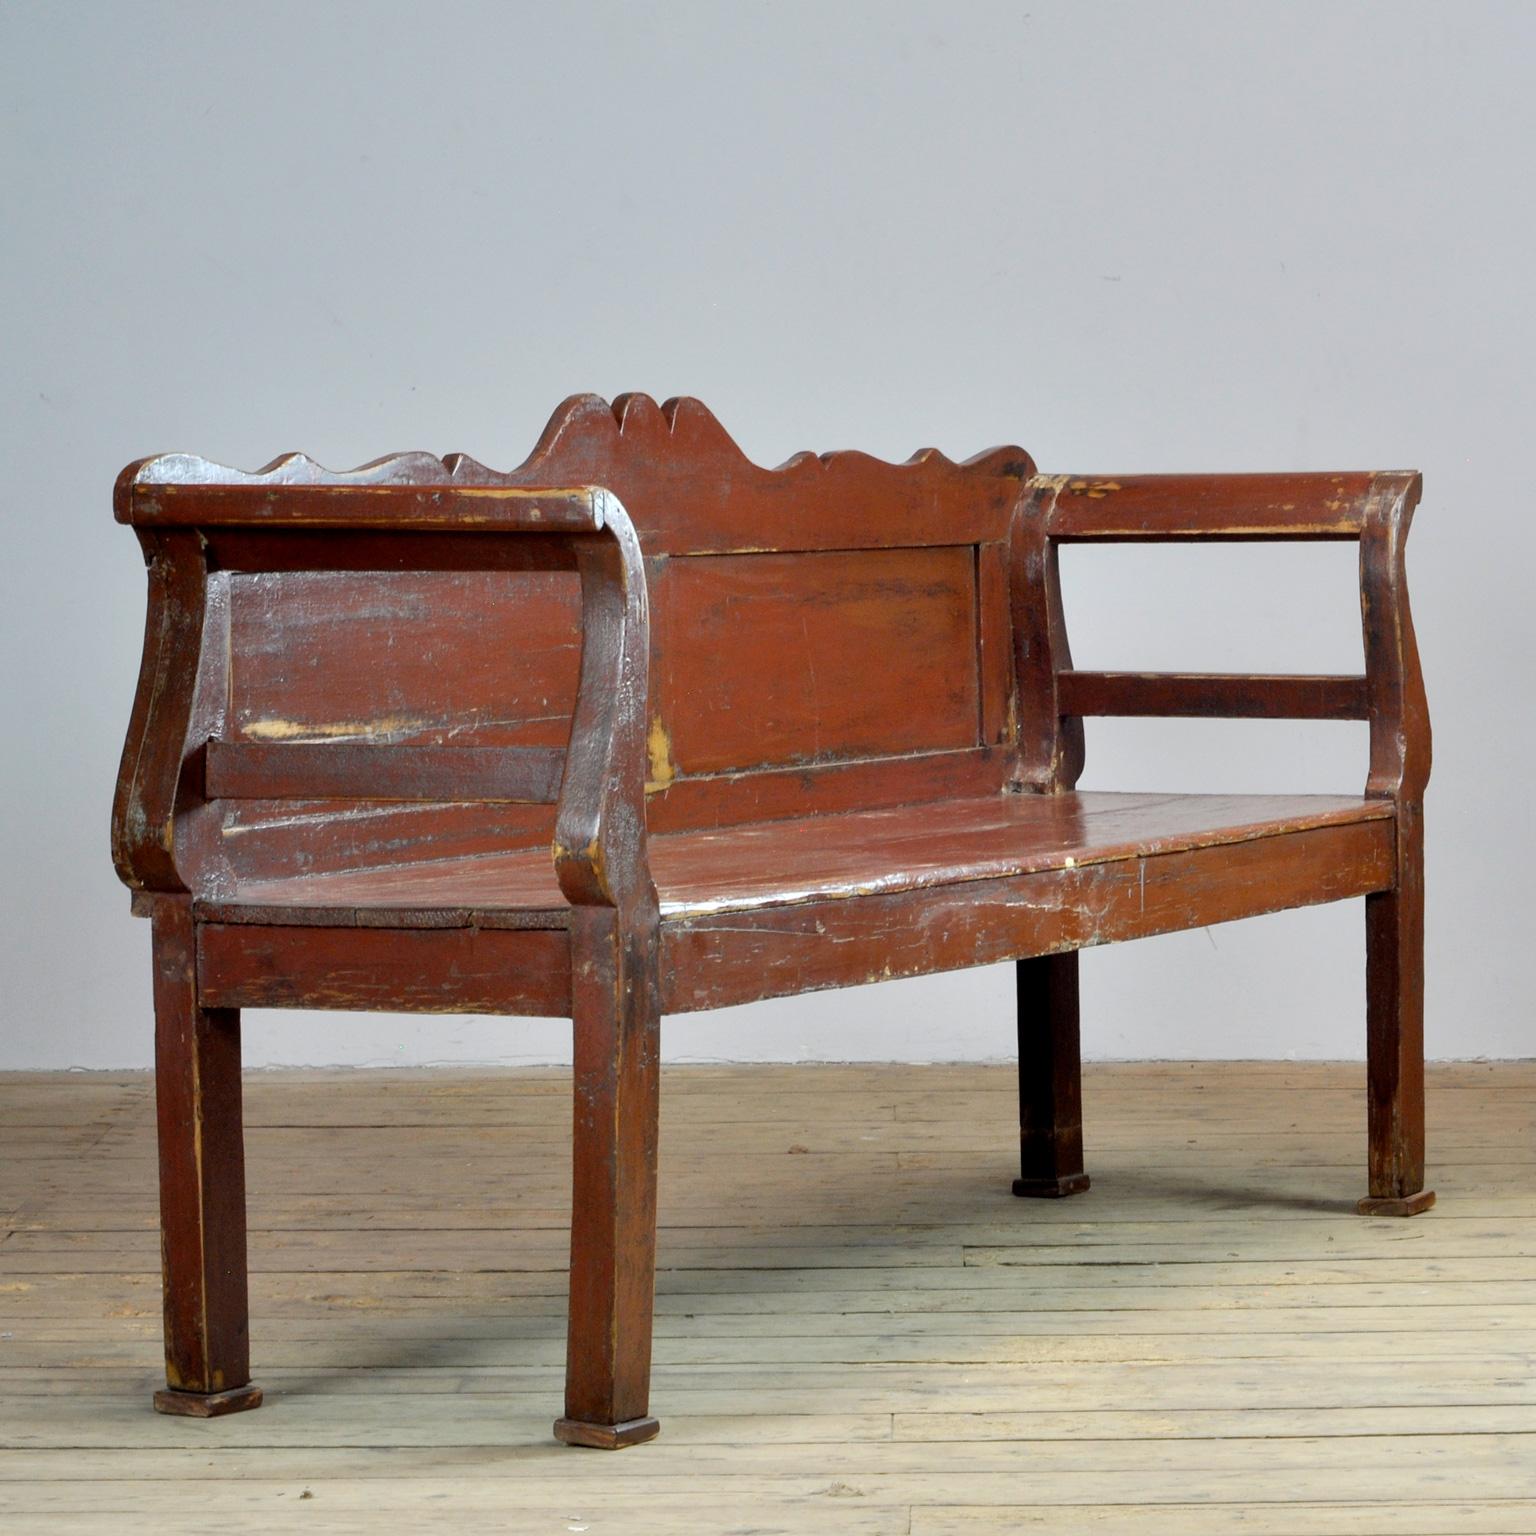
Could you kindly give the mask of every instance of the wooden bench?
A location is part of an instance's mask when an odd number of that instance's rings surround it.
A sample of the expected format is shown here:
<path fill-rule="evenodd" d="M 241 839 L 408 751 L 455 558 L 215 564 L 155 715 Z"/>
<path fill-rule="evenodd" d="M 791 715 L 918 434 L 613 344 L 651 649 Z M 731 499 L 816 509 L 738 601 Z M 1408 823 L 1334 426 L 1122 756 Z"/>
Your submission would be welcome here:
<path fill-rule="evenodd" d="M 1404 542 L 1420 486 L 1414 473 L 1046 477 L 1015 447 L 957 464 L 928 449 L 899 467 L 856 453 L 800 455 L 771 472 L 751 464 L 697 401 L 567 400 L 523 466 L 500 474 L 464 457 L 397 456 L 339 475 L 295 455 L 248 474 L 177 455 L 132 464 L 117 481 L 116 516 L 136 528 L 150 571 L 146 647 L 113 816 L 115 864 L 152 924 L 167 1373 L 159 1409 L 204 1416 L 258 1405 L 249 1365 L 238 1010 L 250 1006 L 548 1015 L 574 1019 L 574 1166 L 567 1385 L 561 1440 L 611 1447 L 647 1439 L 656 1208 L 659 1016 L 1003 960 L 1017 963 L 1022 1196 L 1086 1190 L 1079 1105 L 1078 949 L 1343 897 L 1366 897 L 1369 1213 L 1424 1210 L 1421 799 L 1431 764 L 1428 717 L 1405 591 Z M 1064 541 L 1347 539 L 1359 541 L 1365 663 L 1363 676 L 1135 674 L 1075 671 L 1067 648 L 1056 553 Z M 1085 715 L 1254 716 L 1369 720 L 1370 768 L 1362 797 L 1077 793 Z"/>

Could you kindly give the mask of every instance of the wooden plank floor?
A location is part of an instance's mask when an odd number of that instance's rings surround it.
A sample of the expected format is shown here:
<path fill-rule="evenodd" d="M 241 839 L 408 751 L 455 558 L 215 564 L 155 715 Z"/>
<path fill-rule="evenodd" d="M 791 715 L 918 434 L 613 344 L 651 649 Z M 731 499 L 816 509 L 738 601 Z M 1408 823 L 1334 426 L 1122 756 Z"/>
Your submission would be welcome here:
<path fill-rule="evenodd" d="M 1143 1065 L 1090 1069 L 1085 1087 L 1092 1192 L 1065 1202 L 1018 1202 L 1008 1193 L 1016 1118 L 1011 1072 L 993 1067 L 738 1067 L 670 1069 L 665 1076 L 661 1261 L 654 1400 L 663 1438 L 617 1455 L 557 1447 L 549 1431 L 561 1399 L 569 1078 L 558 1071 L 253 1074 L 248 1081 L 255 1374 L 269 1396 L 261 1411 L 205 1423 L 150 1412 L 160 1364 L 151 1082 L 140 1074 L 10 1075 L 0 1092 L 0 1531 L 234 1530 L 760 1533 L 956 1536 L 1039 1530 L 1057 1535 L 1530 1536 L 1536 1532 L 1536 1063 L 1440 1067 L 1430 1077 L 1433 1213 L 1408 1222 L 1353 1216 L 1364 1168 L 1363 1068 L 1307 1065 Z"/>

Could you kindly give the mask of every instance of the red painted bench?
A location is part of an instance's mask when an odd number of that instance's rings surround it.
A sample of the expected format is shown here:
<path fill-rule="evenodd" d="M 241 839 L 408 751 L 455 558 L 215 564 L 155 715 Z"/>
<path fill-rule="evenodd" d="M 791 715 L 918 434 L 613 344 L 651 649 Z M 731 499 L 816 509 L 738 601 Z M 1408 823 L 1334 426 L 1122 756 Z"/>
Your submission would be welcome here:
<path fill-rule="evenodd" d="M 150 569 L 147 645 L 113 816 L 114 859 L 153 931 L 167 1368 L 161 1410 L 208 1415 L 258 1404 L 249 1373 L 238 1024 L 242 1006 L 464 1011 L 572 1017 L 575 1061 L 574 1191 L 565 1441 L 614 1447 L 649 1437 L 660 1015 L 1009 959 L 1018 965 L 1022 1195 L 1084 1190 L 1079 1083 L 1077 949 L 1321 901 L 1366 897 L 1370 1212 L 1423 1210 L 1421 798 L 1430 767 L 1429 725 L 1404 586 L 1403 546 L 1420 483 L 1413 473 L 1094 478 L 1038 475 L 1024 451 L 1006 447 L 959 465 L 930 450 L 897 467 L 856 453 L 799 456 L 771 472 L 750 464 L 697 401 L 568 400 L 522 467 L 498 474 L 467 458 L 405 455 L 335 475 L 296 455 L 249 474 L 174 455 L 134 463 L 117 482 L 117 517 L 136 528 Z M 1068 540 L 1357 539 L 1367 663 L 1362 677 L 1097 674 L 1072 669 L 1059 594 L 1057 547 Z M 1363 796 L 1077 794 L 1084 715 L 1353 717 L 1370 721 L 1370 770 Z"/>

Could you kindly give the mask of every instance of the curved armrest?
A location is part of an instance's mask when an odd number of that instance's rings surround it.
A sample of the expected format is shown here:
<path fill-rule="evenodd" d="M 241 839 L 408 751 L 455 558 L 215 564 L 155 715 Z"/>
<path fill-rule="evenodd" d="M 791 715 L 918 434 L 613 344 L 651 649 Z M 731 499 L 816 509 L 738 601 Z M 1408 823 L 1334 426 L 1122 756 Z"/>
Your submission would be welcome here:
<path fill-rule="evenodd" d="M 197 527 L 417 530 L 596 532 L 602 528 L 603 503 L 592 487 L 552 488 L 517 486 L 465 455 L 402 454 L 377 460 L 356 470 L 334 473 L 301 454 L 284 455 L 256 472 L 239 471 L 189 455 L 171 454 L 135 461 L 118 476 L 114 500 L 116 520 L 142 528 Z"/>
<path fill-rule="evenodd" d="M 1366 794 L 1417 805 L 1429 778 L 1432 754 L 1429 718 L 1406 586 L 1405 543 L 1423 483 L 1415 471 L 1117 476 L 1037 476 L 1029 482 L 1022 508 L 1023 581 L 1030 594 L 1019 674 L 1045 724 L 1028 744 L 1020 778 L 1035 788 L 1058 788 L 1075 781 L 1080 768 L 1082 715 L 1332 718 L 1368 718 L 1371 744 Z M 1365 665 L 1364 676 L 1271 676 L 1235 674 L 1081 672 L 1073 669 L 1067 649 L 1054 547 L 1067 542 L 1330 540 L 1358 540 Z"/>

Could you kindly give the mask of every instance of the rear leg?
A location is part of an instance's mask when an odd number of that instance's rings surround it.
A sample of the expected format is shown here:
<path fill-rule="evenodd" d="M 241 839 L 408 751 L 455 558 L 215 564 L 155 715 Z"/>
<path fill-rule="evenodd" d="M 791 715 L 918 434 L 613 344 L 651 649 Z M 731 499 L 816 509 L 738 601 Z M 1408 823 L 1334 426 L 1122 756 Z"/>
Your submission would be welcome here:
<path fill-rule="evenodd" d="M 1433 1206 L 1435 1195 L 1425 1188 L 1425 1085 L 1423 1031 L 1423 919 L 1422 836 L 1418 816 L 1412 813 L 1399 816 L 1398 889 L 1366 896 L 1369 1175 L 1368 1196 L 1357 1204 L 1361 1215 L 1415 1215 Z"/>
<path fill-rule="evenodd" d="M 1017 1196 L 1062 1197 L 1089 1189 L 1090 1180 L 1083 1167 L 1078 955 L 1075 951 L 1017 961 L 1018 1049 L 1021 1171 L 1012 1191 Z"/>

